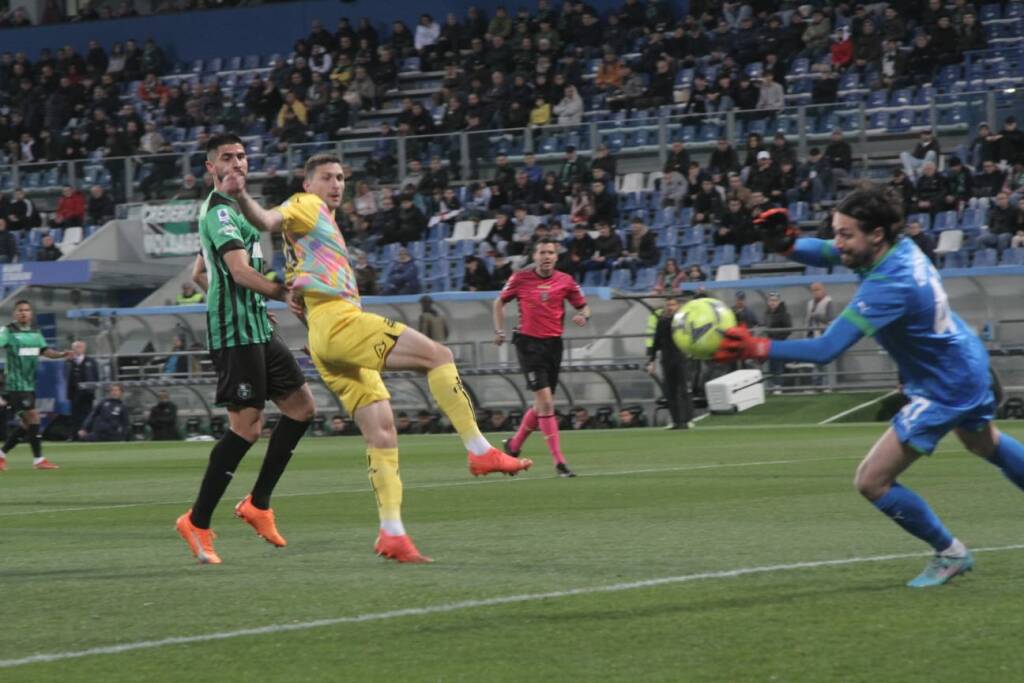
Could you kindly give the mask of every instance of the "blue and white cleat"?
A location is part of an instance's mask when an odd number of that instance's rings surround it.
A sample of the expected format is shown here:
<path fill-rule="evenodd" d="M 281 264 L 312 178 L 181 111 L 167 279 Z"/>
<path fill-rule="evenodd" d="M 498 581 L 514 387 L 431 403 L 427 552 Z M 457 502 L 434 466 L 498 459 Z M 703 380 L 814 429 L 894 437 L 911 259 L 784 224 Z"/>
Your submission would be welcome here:
<path fill-rule="evenodd" d="M 922 588 L 942 585 L 949 581 L 956 576 L 971 571 L 974 566 L 973 556 L 969 552 L 961 557 L 948 557 L 937 555 L 932 558 L 922 573 L 906 584 L 909 587 Z"/>

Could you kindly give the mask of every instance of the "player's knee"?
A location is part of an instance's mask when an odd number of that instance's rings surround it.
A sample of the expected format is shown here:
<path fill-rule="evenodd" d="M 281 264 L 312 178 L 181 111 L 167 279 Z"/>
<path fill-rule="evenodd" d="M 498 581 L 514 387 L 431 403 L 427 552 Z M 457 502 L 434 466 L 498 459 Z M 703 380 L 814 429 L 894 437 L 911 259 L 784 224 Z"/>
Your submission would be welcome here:
<path fill-rule="evenodd" d="M 305 397 L 301 404 L 293 411 L 293 414 L 289 415 L 292 419 L 301 422 L 309 422 L 313 420 L 316 414 L 316 408 L 311 395 Z"/>
<path fill-rule="evenodd" d="M 397 433 L 393 422 L 376 425 L 364 436 L 370 448 L 387 449 L 397 447 Z"/>
<path fill-rule="evenodd" d="M 869 472 L 859 469 L 855 475 L 854 480 L 854 487 L 862 496 L 871 501 L 878 499 L 884 494 L 888 487 L 876 477 L 872 476 Z"/>
<path fill-rule="evenodd" d="M 434 367 L 437 367 L 454 362 L 454 356 L 451 350 L 447 347 L 435 342 L 432 356 Z"/>
<path fill-rule="evenodd" d="M 237 435 L 249 442 L 252 443 L 256 442 L 260 437 L 262 426 L 262 421 L 257 421 L 253 423 L 248 423 L 231 428 Z"/>

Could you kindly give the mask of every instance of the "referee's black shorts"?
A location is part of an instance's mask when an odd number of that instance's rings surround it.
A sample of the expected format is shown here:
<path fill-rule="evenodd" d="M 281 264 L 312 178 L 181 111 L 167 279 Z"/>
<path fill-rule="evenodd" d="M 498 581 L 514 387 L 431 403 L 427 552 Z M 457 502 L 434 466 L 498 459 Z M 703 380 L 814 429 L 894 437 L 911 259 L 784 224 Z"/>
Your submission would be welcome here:
<path fill-rule="evenodd" d="M 216 405 L 236 408 L 247 407 L 263 408 L 267 400 L 274 400 L 285 397 L 306 383 L 303 373 L 295 358 L 281 339 L 275 335 L 267 343 L 245 345 L 212 350 L 210 355 L 217 372 L 218 379 L 216 395 Z"/>
<path fill-rule="evenodd" d="M 557 387 L 563 351 L 563 342 L 560 337 L 538 338 L 516 333 L 513 340 L 517 353 L 521 369 L 526 379 L 527 387 L 532 391 L 538 391 L 545 388 L 549 388 L 554 392 Z"/>

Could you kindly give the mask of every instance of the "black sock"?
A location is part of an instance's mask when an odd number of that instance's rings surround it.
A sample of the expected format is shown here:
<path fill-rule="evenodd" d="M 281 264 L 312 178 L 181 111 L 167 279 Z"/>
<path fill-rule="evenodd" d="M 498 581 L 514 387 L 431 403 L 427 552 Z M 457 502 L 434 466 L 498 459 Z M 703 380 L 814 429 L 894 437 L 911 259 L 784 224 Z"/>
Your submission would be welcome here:
<path fill-rule="evenodd" d="M 209 463 L 200 487 L 199 493 L 191 512 L 191 520 L 194 525 L 203 529 L 208 529 L 213 511 L 219 502 L 232 478 L 235 470 L 252 444 L 229 429 L 211 451 Z"/>
<path fill-rule="evenodd" d="M 265 458 L 258 477 L 252 490 L 252 501 L 254 506 L 260 509 L 269 509 L 271 494 L 289 462 L 295 447 L 309 427 L 310 422 L 299 422 L 283 414 L 271 434 Z"/>
<path fill-rule="evenodd" d="M 18 426 L 10 435 L 2 447 L 2 449 L 5 454 L 9 454 L 17 445 L 25 434 L 26 433 L 23 427 Z"/>
<path fill-rule="evenodd" d="M 27 440 L 31 448 L 34 459 L 42 458 L 41 437 L 39 433 L 39 424 L 29 424 L 26 430 L 27 436 Z"/>

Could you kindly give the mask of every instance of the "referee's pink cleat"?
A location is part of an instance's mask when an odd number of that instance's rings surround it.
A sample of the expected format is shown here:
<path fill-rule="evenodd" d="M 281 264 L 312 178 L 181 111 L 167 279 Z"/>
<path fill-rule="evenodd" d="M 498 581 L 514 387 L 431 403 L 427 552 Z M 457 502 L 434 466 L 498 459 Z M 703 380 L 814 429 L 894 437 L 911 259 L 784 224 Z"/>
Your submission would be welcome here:
<path fill-rule="evenodd" d="M 533 465 L 532 460 L 525 458 L 515 458 L 508 455 L 495 448 L 491 448 L 485 455 L 477 456 L 468 452 L 468 463 L 470 472 L 475 476 L 485 475 L 495 472 L 514 476 L 521 471 L 527 470 Z"/>

